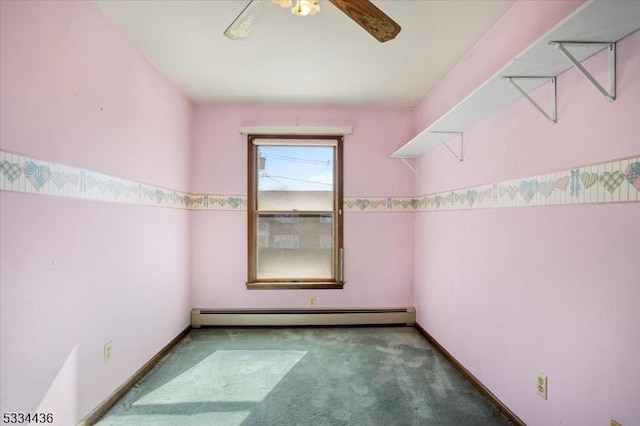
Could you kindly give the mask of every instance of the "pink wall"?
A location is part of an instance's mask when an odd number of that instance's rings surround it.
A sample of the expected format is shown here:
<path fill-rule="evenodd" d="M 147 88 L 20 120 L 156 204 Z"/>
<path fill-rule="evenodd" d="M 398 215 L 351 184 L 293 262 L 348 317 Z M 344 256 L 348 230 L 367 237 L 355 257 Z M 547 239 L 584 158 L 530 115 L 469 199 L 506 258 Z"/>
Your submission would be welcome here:
<path fill-rule="evenodd" d="M 604 425 L 614 418 L 625 425 L 640 424 L 640 371 L 636 365 L 640 355 L 639 315 L 637 305 L 640 296 L 638 254 L 640 205 L 635 203 L 435 212 L 417 214 L 415 228 L 415 298 L 419 323 L 528 425 Z M 417 194 L 432 193 L 571 168 L 640 154 L 637 130 L 640 93 L 640 31 L 618 43 L 618 99 L 613 103 L 605 102 L 585 78 L 573 69 L 557 78 L 559 124 L 551 125 L 523 99 L 466 132 L 465 162 L 459 163 L 444 149 L 436 148 L 419 159 L 424 172 L 416 187 Z M 429 111 L 440 111 L 449 94 L 437 93 L 422 105 L 423 123 L 431 120 Z M 606 54 L 602 53 L 585 63 L 601 81 L 607 81 Z M 549 379 L 548 401 L 535 394 L 536 372 L 545 372 Z M 469 76 L 489 58 L 476 52 L 469 55 L 465 68 Z M 514 22 L 494 28 L 495 36 L 511 34 Z M 458 69 L 451 76 L 463 76 L 464 72 Z M 423 108 L 432 98 L 434 105 Z"/>
<path fill-rule="evenodd" d="M 193 260 L 194 306 L 208 308 L 307 307 L 309 296 L 316 295 L 318 307 L 403 307 L 412 305 L 412 240 L 413 216 L 409 213 L 345 213 L 345 274 L 347 283 L 343 290 L 307 290 L 273 291 L 246 290 L 246 211 L 225 212 L 196 211 L 193 220 Z M 412 110 L 401 110 L 210 106 L 196 108 L 194 123 L 193 174 L 193 192 L 228 195 L 247 195 L 246 136 L 238 134 L 241 125 L 295 125 L 332 126 L 353 125 L 353 134 L 345 137 L 344 148 L 345 197 L 372 196 L 411 196 L 414 174 L 399 161 L 390 159 L 389 155 L 400 141 L 410 137 L 413 127 Z"/>
<path fill-rule="evenodd" d="M 160 349 L 188 325 L 191 302 L 190 275 L 190 214 L 186 211 L 130 205 L 103 203 L 37 195 L 2 192 L 0 216 L 1 366 L 1 411 L 33 412 L 39 409 L 55 412 L 57 424 L 75 424 Z M 90 2 L 2 1 L 0 5 L 0 145 L 3 150 L 172 188 L 189 189 L 191 104 L 164 80 Z M 113 342 L 113 361 L 103 364 L 103 344 Z"/>

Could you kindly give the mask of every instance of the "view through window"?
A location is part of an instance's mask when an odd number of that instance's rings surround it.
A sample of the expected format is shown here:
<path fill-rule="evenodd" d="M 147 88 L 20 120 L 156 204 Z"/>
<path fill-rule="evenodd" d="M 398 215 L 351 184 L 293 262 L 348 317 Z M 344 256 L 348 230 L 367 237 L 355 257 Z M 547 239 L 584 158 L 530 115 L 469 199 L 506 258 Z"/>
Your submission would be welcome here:
<path fill-rule="evenodd" d="M 334 288 L 341 285 L 341 237 L 342 233 L 341 188 L 341 137 L 250 137 L 249 145 L 249 285 L 295 288 L 326 287 Z"/>

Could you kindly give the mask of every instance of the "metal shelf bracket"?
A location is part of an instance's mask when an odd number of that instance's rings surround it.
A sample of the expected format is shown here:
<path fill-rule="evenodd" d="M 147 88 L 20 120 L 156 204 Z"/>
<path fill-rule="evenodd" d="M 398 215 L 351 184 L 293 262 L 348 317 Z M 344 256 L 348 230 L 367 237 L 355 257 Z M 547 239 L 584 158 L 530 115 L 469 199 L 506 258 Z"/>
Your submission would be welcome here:
<path fill-rule="evenodd" d="M 506 80 L 514 86 L 534 107 L 537 110 L 551 123 L 553 124 L 557 123 L 557 102 L 556 79 L 555 77 L 543 76 L 503 76 L 502 78 Z M 550 82 L 551 92 L 551 112 L 547 113 L 517 82 L 519 80 L 545 80 Z"/>
<path fill-rule="evenodd" d="M 564 41 L 551 41 L 549 44 L 556 47 L 592 84 L 602 95 L 607 101 L 612 102 L 616 99 L 616 42 L 586 42 Z M 609 53 L 608 63 L 609 67 L 609 91 L 605 90 L 596 80 L 566 48 L 568 46 L 582 47 L 593 46 L 602 46 L 607 48 Z"/>
<path fill-rule="evenodd" d="M 419 168 L 419 162 L 417 163 L 417 167 L 414 168 L 406 159 L 407 158 L 416 158 L 414 157 L 405 157 L 399 156 L 401 157 L 396 157 L 399 158 L 416 176 L 420 177 L 421 176 Z"/>
<path fill-rule="evenodd" d="M 443 131 L 430 131 L 439 141 L 443 145 L 448 149 L 453 156 L 461 162 L 464 160 L 464 143 L 463 132 Z M 460 154 L 458 155 L 440 136 L 440 134 L 460 134 Z"/>

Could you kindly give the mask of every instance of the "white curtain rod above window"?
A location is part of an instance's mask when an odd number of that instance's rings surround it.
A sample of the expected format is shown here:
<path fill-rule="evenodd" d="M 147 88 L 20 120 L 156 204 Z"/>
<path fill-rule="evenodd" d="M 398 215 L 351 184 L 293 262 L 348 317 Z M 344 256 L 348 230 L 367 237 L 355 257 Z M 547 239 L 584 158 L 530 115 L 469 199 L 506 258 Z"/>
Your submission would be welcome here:
<path fill-rule="evenodd" d="M 352 126 L 322 127 L 324 126 L 240 126 L 240 134 L 271 135 L 348 135 L 352 134 Z"/>
<path fill-rule="evenodd" d="M 257 138 L 252 141 L 253 145 L 262 146 L 337 146 L 337 139 L 295 139 L 281 139 Z"/>

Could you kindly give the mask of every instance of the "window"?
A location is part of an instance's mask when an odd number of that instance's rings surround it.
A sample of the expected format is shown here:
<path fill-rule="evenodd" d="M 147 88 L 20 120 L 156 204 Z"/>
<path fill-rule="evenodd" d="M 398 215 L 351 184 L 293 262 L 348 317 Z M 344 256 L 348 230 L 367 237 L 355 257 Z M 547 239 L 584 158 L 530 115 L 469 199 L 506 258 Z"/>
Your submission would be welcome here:
<path fill-rule="evenodd" d="M 248 288 L 342 288 L 342 136 L 265 136 L 249 135 L 248 143 Z"/>

